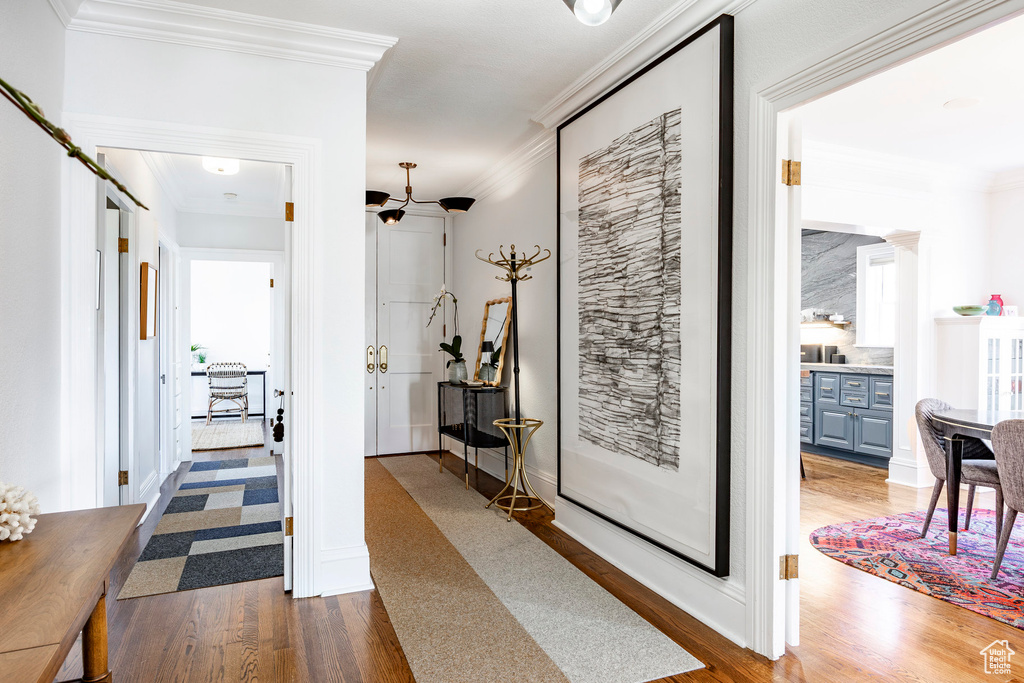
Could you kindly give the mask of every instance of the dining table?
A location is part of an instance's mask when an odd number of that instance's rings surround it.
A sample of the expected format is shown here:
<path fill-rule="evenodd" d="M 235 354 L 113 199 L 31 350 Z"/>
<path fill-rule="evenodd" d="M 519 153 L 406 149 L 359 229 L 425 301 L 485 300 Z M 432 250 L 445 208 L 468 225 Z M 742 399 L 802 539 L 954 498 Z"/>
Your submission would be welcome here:
<path fill-rule="evenodd" d="M 946 485 L 949 541 L 949 555 L 957 555 L 957 539 L 959 516 L 959 503 L 964 437 L 974 437 L 990 441 L 993 427 L 1000 422 L 1010 419 L 1024 419 L 1024 411 L 973 410 L 969 409 L 953 409 L 933 414 L 933 423 L 942 431 L 945 441 L 946 461 Z"/>

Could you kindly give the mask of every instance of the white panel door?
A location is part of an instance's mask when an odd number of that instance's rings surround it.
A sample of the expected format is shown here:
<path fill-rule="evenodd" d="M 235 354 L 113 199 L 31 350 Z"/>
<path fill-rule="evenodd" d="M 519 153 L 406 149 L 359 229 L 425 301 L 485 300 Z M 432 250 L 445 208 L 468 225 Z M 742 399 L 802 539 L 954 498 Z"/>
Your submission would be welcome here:
<path fill-rule="evenodd" d="M 367 442 L 367 454 L 388 454 L 436 450 L 437 382 L 441 380 L 444 362 L 438 346 L 443 339 L 444 318 L 440 314 L 430 328 L 426 326 L 433 300 L 444 281 L 444 218 L 406 215 L 398 225 L 386 226 L 370 214 L 369 219 L 377 224 L 369 232 L 376 232 L 376 277 L 375 326 L 376 330 L 375 371 L 366 375 L 373 387 L 367 391 L 368 403 L 375 403 L 376 439 L 375 449 Z"/>

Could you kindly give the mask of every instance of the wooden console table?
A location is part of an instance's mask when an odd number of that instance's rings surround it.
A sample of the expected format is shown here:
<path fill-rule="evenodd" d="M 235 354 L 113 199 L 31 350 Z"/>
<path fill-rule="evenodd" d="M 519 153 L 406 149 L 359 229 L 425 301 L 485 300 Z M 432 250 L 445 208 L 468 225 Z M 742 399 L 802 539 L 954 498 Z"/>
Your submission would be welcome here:
<path fill-rule="evenodd" d="M 18 542 L 0 542 L 0 678 L 11 683 L 52 683 L 81 631 L 84 673 L 82 680 L 87 683 L 109 683 L 112 679 L 108 666 L 107 623 L 105 603 L 110 571 L 145 511 L 145 504 L 39 515 L 35 530 Z"/>

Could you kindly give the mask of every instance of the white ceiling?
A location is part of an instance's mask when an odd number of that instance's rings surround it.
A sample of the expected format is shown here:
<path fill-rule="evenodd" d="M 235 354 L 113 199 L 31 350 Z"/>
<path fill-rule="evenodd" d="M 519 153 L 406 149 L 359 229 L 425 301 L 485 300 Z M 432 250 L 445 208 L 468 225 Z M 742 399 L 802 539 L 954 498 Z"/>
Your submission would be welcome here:
<path fill-rule="evenodd" d="M 416 198 L 434 199 L 459 193 L 542 128 L 529 119 L 568 86 L 681 0 L 624 0 L 606 25 L 587 27 L 578 22 L 561 0 L 238 0 L 191 0 L 192 4 L 355 31 L 395 36 L 400 40 L 369 75 L 367 187 L 402 195 L 406 179 L 397 163 L 410 160 L 420 165 L 411 174 Z"/>
<path fill-rule="evenodd" d="M 801 107 L 804 139 L 880 152 L 925 161 L 959 165 L 987 173 L 999 173 L 1024 167 L 1024 17 L 1018 17 L 922 56 Z M 981 102 L 968 108 L 946 109 L 942 104 L 960 98 L 972 98 Z"/>
<path fill-rule="evenodd" d="M 241 160 L 238 173 L 230 176 L 218 175 L 204 170 L 200 156 L 147 152 L 141 152 L 142 156 L 179 212 L 274 218 L 284 218 L 285 186 L 285 166 L 280 164 Z M 224 197 L 224 193 L 234 193 L 238 196 L 233 199 Z"/>

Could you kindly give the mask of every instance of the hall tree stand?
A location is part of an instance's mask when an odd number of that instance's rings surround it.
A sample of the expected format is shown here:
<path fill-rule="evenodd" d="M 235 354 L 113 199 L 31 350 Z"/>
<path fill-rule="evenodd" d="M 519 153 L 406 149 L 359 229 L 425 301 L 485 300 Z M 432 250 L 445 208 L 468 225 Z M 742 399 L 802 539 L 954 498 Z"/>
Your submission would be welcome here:
<path fill-rule="evenodd" d="M 503 245 L 498 247 L 501 258 L 495 260 L 493 252 L 486 257 L 481 256 L 480 249 L 475 254 L 478 259 L 502 269 L 505 273 L 495 278 L 511 283 L 512 327 L 515 399 L 515 410 L 513 418 L 495 420 L 493 424 L 501 429 L 506 436 L 513 452 L 513 468 L 511 477 L 507 476 L 505 487 L 486 504 L 485 508 L 492 505 L 508 512 L 507 521 L 511 522 L 513 512 L 527 511 L 545 507 L 554 512 L 553 508 L 542 499 L 533 488 L 526 473 L 524 459 L 526 448 L 532 436 L 543 424 L 542 420 L 522 417 L 521 402 L 518 332 L 517 282 L 533 279 L 523 271 L 552 257 L 550 250 L 535 245 L 536 252 L 531 257 L 517 257 L 516 247 L 511 243 L 509 256 L 504 255 Z M 519 493 L 520 480 L 523 484 L 524 494 Z M 517 498 L 524 502 L 520 507 L 516 507 Z M 531 505 L 530 500 L 538 501 Z M 510 488 L 511 494 L 506 493 Z"/>

